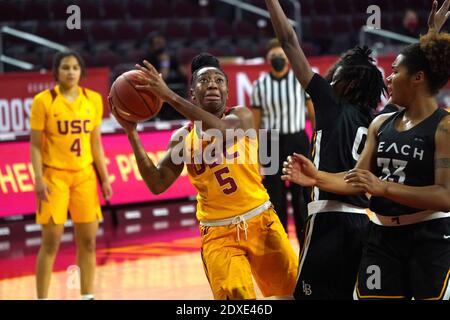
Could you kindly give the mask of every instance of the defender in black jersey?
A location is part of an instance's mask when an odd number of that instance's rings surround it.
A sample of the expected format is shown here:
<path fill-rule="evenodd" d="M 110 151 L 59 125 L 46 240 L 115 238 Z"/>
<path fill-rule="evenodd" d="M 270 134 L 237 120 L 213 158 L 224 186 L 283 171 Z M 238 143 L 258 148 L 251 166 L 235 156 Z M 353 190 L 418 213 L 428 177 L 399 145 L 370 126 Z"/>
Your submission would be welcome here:
<path fill-rule="evenodd" d="M 431 299 L 448 299 L 450 294 L 448 286 L 448 278 L 450 274 L 450 213 L 445 211 L 445 205 L 433 207 L 429 207 L 425 204 L 417 206 L 404 205 L 393 197 L 379 196 L 374 193 L 370 201 L 370 209 L 375 213 L 369 227 L 367 241 L 365 246 L 354 297 L 358 299 L 365 298 L 400 298 Z M 405 129 L 402 123 L 407 117 L 405 110 L 382 117 L 377 123 L 383 122 L 377 131 L 377 147 L 375 152 L 376 166 L 373 172 L 380 180 L 407 186 L 429 188 L 439 182 L 446 184 L 450 183 L 447 173 L 447 181 L 434 177 L 438 173 L 435 166 L 436 148 L 446 149 L 449 154 L 450 135 L 445 139 L 438 131 L 443 129 L 446 123 L 450 129 L 450 114 L 442 109 L 434 109 L 433 113 L 409 129 Z M 441 140 L 445 140 L 446 146 L 437 145 Z M 360 182 L 355 174 L 355 179 L 350 181 Z M 448 190 L 446 195 L 450 197 Z"/>
<path fill-rule="evenodd" d="M 429 32 L 420 39 L 420 43 L 406 47 L 392 65 L 393 71 L 387 80 L 392 93 L 391 102 L 406 108 L 396 113 L 379 115 L 370 125 L 366 145 L 355 168 L 348 173 L 332 174 L 317 170 L 312 162 L 301 156 L 295 156 L 286 167 L 286 179 L 305 185 L 313 185 L 329 192 L 351 195 L 366 193 L 371 194 L 370 205 L 373 215 L 369 224 L 354 294 L 354 299 L 450 299 L 449 279 L 450 275 L 450 113 L 438 108 L 435 96 L 450 78 L 450 33 L 438 33 L 448 16 L 450 0 L 446 0 L 438 12 L 435 1 L 429 20 Z"/>
<path fill-rule="evenodd" d="M 318 74 L 313 73 L 299 45 L 294 32 L 277 1 L 266 1 L 275 30 L 284 50 L 292 65 L 296 77 L 311 97 L 314 104 L 316 120 L 311 157 L 317 167 L 324 171 L 337 172 L 349 170 L 355 166 L 366 140 L 368 127 L 373 118 L 373 112 L 379 101 L 385 87 L 381 73 L 374 64 L 368 48 L 355 48 L 345 53 L 332 69 L 330 76 L 331 84 Z M 313 188 L 309 195 L 308 213 L 309 217 L 305 233 L 304 245 L 301 249 L 297 284 L 294 294 L 295 299 L 351 299 L 356 279 L 362 251 L 362 238 L 369 220 L 365 211 L 369 203 L 365 195 L 343 196 Z"/>

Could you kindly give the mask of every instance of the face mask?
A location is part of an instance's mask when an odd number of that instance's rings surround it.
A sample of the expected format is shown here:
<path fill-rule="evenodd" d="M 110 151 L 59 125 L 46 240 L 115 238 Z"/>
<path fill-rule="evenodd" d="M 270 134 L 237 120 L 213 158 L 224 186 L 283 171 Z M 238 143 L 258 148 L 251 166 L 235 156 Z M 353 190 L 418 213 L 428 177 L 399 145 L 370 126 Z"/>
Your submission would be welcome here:
<path fill-rule="evenodd" d="M 410 30 L 415 30 L 418 26 L 418 22 L 414 20 L 410 21 L 407 24 L 407 28 Z"/>
<path fill-rule="evenodd" d="M 284 68 L 286 64 L 286 60 L 284 58 L 280 57 L 275 57 L 270 60 L 270 61 L 272 68 L 277 72 L 281 72 Z"/>

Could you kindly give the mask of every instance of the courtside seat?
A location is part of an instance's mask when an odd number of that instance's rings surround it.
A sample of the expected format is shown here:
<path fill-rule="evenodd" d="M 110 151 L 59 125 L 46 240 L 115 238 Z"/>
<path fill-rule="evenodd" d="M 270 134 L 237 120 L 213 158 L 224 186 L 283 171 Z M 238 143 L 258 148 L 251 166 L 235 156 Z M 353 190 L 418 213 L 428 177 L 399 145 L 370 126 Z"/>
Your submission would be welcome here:
<path fill-rule="evenodd" d="M 212 37 L 211 31 L 211 26 L 208 22 L 204 21 L 194 20 L 191 23 L 191 28 L 190 33 L 191 37 L 200 38 L 207 38 Z"/>
<path fill-rule="evenodd" d="M 257 26 L 254 24 L 250 23 L 246 21 L 238 21 L 233 25 L 234 35 L 237 37 L 254 36 L 258 33 Z"/>
<path fill-rule="evenodd" d="M 172 16 L 173 12 L 169 2 L 162 0 L 164 1 L 157 1 L 153 2 L 149 12 L 149 14 L 147 18 L 168 18 Z"/>
<path fill-rule="evenodd" d="M 123 1 L 121 0 L 109 0 L 107 1 L 101 1 L 103 5 L 103 19 L 107 20 L 110 19 L 123 19 L 127 17 L 127 11 Z"/>
<path fill-rule="evenodd" d="M 183 38 L 195 36 L 196 37 L 198 35 L 195 35 L 191 34 L 190 30 L 189 25 L 188 23 L 179 22 L 172 20 L 171 20 L 168 24 L 166 28 L 166 34 L 168 41 L 171 41 L 171 39 Z"/>
<path fill-rule="evenodd" d="M 221 19 L 218 19 L 214 21 L 214 32 L 216 37 L 230 37 L 234 34 L 233 33 L 232 27 L 230 23 Z"/>
<path fill-rule="evenodd" d="M 122 58 L 117 54 L 114 52 L 110 50 L 106 50 L 98 53 L 96 57 L 96 66 L 104 66 L 108 67 L 112 69 L 117 65 L 122 62 Z"/>
<path fill-rule="evenodd" d="M 115 39 L 115 23 L 111 21 L 106 21 L 104 22 L 94 21 L 90 29 L 90 33 L 92 41 L 95 43 L 97 41 L 102 41 L 107 40 L 111 41 Z"/>
<path fill-rule="evenodd" d="M 147 0 L 128 0 L 126 6 L 126 11 L 128 12 L 130 19 L 145 19 L 149 17 L 150 16 L 151 6 L 152 2 Z"/>

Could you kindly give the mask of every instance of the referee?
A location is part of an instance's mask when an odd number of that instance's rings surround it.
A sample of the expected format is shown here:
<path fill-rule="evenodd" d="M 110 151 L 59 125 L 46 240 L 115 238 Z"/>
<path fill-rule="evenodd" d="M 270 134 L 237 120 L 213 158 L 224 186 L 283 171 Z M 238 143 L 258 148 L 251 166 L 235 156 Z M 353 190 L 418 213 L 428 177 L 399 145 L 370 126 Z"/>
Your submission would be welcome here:
<path fill-rule="evenodd" d="M 297 237 L 301 246 L 303 237 L 301 236 L 307 216 L 307 208 L 300 185 L 292 184 L 287 187 L 285 182 L 281 180 L 283 161 L 294 152 L 307 156 L 309 149 L 309 142 L 305 130 L 305 116 L 307 112 L 314 127 L 314 111 L 311 100 L 299 83 L 289 65 L 288 59 L 277 39 L 271 39 L 268 44 L 268 50 L 266 58 L 271 67 L 271 72 L 262 75 L 253 84 L 251 99 L 251 105 L 254 116 L 256 129 L 267 129 L 269 137 L 272 139 L 272 143 L 277 143 L 279 147 L 279 167 L 276 175 L 266 175 L 263 181 L 282 224 L 287 232 L 287 191 L 290 190 L 296 228 Z M 279 132 L 278 138 L 270 133 L 275 130 Z"/>

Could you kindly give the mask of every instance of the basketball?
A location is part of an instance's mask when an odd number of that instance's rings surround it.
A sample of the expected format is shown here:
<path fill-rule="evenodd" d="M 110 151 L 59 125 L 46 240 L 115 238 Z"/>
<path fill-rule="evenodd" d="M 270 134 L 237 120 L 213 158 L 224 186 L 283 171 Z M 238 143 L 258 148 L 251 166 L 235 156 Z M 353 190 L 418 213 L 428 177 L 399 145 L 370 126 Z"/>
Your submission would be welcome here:
<path fill-rule="evenodd" d="M 114 82 L 111 87 L 109 96 L 111 97 L 110 109 L 114 108 L 118 115 L 125 120 L 133 122 L 144 122 L 154 117 L 158 113 L 162 106 L 162 100 L 149 91 L 141 91 L 135 88 L 135 85 L 140 84 L 137 80 L 138 75 L 142 74 L 142 71 L 138 70 L 131 70 L 120 75 Z"/>

